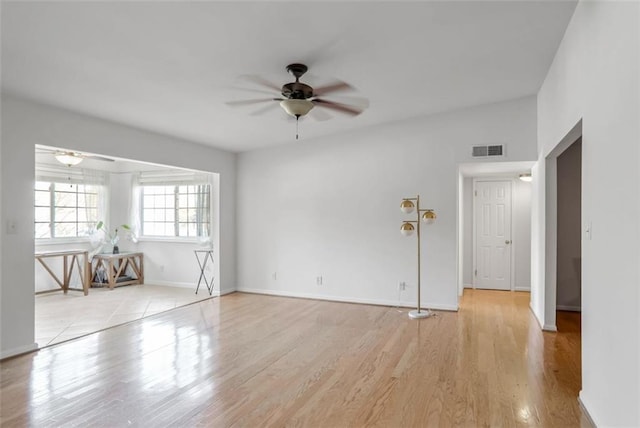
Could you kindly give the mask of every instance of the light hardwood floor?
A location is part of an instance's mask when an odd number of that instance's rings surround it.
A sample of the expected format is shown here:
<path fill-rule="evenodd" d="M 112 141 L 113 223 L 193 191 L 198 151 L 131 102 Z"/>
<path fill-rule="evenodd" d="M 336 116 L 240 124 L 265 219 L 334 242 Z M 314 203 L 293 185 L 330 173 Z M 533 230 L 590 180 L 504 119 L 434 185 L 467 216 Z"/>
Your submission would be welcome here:
<path fill-rule="evenodd" d="M 588 426 L 576 400 L 580 387 L 580 332 L 542 333 L 528 308 L 529 293 L 466 291 L 459 313 L 437 311 L 437 317 L 411 321 L 405 312 L 393 308 L 265 296 L 238 293 L 190 305 L 0 363 L 0 423 L 3 427 L 24 426 L 211 426 L 217 427 L 302 426 L 314 427 L 373 426 L 396 427 L 433 426 Z"/>

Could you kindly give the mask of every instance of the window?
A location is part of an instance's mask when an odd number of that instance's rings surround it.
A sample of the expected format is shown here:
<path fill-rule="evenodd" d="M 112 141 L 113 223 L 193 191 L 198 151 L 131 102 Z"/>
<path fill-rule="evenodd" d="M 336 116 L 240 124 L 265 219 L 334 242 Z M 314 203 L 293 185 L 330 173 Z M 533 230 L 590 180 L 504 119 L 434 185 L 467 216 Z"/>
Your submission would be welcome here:
<path fill-rule="evenodd" d="M 78 168 L 72 168 L 46 164 L 36 164 L 36 177 L 34 193 L 35 219 L 35 239 L 75 238 L 88 236 L 99 220 L 104 220 L 106 191 L 108 184 L 108 175 L 104 172 Z"/>
<path fill-rule="evenodd" d="M 99 186 L 84 184 L 44 181 L 36 181 L 35 190 L 35 239 L 52 238 L 68 238 L 88 236 L 89 232 L 98 220 L 98 214 Z"/>
<path fill-rule="evenodd" d="M 210 184 L 157 184 L 153 185 L 142 185 L 141 190 L 141 235 L 151 237 L 210 237 Z"/>

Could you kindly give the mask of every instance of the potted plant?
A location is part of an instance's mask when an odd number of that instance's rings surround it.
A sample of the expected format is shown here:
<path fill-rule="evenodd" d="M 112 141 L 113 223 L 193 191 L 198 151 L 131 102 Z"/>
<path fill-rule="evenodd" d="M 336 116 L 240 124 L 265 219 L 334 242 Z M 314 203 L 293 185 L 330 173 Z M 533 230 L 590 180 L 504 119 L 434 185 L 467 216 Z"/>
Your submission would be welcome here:
<path fill-rule="evenodd" d="M 119 240 L 118 229 L 119 228 L 115 228 L 113 232 L 109 229 L 103 221 L 99 221 L 96 226 L 96 230 L 101 230 L 105 233 L 105 238 L 112 244 L 113 248 L 113 254 L 119 254 L 119 248 L 117 244 Z M 131 232 L 131 228 L 128 224 L 123 224 L 118 227 Z"/>

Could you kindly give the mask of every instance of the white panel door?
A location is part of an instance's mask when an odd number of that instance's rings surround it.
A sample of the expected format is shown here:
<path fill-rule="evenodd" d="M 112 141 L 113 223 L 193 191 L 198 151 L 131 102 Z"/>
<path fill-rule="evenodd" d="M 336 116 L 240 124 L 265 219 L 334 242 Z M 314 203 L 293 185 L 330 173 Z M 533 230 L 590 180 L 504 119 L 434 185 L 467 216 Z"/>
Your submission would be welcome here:
<path fill-rule="evenodd" d="M 476 181 L 474 193 L 475 215 L 475 225 L 476 264 L 474 275 L 474 284 L 476 288 L 488 289 L 511 290 L 511 181 Z"/>

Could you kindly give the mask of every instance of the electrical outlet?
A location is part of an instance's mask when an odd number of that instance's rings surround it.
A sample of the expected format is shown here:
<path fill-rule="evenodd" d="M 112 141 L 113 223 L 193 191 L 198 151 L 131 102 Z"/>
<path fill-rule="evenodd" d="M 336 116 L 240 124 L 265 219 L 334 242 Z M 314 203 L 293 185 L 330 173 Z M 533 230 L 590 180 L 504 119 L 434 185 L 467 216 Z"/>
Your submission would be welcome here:
<path fill-rule="evenodd" d="M 322 276 L 318 276 L 316 279 L 316 284 L 318 285 L 322 285 L 323 283 L 323 278 Z"/>
<path fill-rule="evenodd" d="M 277 272 L 274 272 L 272 275 L 272 279 L 275 280 L 277 280 Z"/>
<path fill-rule="evenodd" d="M 402 291 L 406 290 L 406 282 L 402 281 L 400 283 L 399 281 L 398 287 L 400 291 Z"/>

